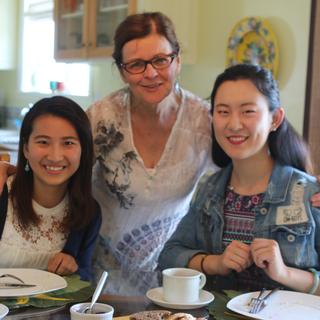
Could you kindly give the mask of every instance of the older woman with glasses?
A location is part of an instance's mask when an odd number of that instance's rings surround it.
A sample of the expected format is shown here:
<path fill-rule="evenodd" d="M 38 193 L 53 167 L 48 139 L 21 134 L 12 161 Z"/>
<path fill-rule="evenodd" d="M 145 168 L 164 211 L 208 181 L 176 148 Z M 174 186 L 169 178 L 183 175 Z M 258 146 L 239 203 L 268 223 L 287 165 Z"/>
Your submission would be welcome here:
<path fill-rule="evenodd" d="M 177 81 L 181 66 L 180 49 L 172 23 L 165 15 L 157 12 L 130 15 L 117 28 L 114 39 L 115 46 L 113 56 L 121 76 L 127 87 L 120 90 L 95 103 L 89 108 L 88 113 L 93 129 L 96 160 L 93 184 L 94 195 L 102 207 L 103 221 L 94 263 L 95 273 L 97 277 L 105 268 L 110 274 L 106 287 L 107 293 L 130 295 L 140 293 L 145 293 L 147 289 L 158 285 L 156 269 L 158 256 L 163 246 L 187 211 L 196 184 L 201 175 L 213 165 L 210 159 L 211 141 L 210 117 L 207 103 L 180 87 Z"/>

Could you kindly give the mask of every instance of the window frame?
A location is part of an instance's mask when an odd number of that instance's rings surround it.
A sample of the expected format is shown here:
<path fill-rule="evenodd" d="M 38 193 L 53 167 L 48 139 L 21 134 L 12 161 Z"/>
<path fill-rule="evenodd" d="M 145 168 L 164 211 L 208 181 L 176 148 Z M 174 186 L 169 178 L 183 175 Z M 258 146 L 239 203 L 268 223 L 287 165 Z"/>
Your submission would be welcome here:
<path fill-rule="evenodd" d="M 24 105 L 29 105 L 31 100 L 32 103 L 42 98 L 54 95 L 62 95 L 67 96 L 79 103 L 81 105 L 87 107 L 92 103 L 93 91 L 93 72 L 93 68 L 91 64 L 87 62 L 90 68 L 89 73 L 89 80 L 88 96 L 71 95 L 63 92 L 49 93 L 45 93 L 33 91 L 27 92 L 22 91 L 22 87 L 23 53 L 23 36 L 24 20 L 25 16 L 24 11 L 24 4 L 25 0 L 21 0 L 23 1 L 19 1 L 18 12 L 17 16 L 18 22 L 17 47 L 17 65 L 16 72 L 17 70 L 16 83 L 16 96 L 19 97 L 19 103 L 22 103 Z"/>

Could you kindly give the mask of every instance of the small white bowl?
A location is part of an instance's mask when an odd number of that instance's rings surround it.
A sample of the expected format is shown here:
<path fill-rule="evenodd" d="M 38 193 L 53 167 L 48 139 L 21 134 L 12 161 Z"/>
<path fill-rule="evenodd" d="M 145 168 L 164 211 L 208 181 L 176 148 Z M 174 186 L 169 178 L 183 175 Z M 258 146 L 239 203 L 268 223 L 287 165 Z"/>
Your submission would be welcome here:
<path fill-rule="evenodd" d="M 92 319 L 99 320 L 112 320 L 114 311 L 113 307 L 107 304 L 99 303 L 95 303 L 92 311 L 95 312 L 92 314 L 83 312 L 86 308 L 90 306 L 90 303 L 80 303 L 75 305 L 71 306 L 70 310 L 71 316 L 71 320 L 88 320 Z"/>

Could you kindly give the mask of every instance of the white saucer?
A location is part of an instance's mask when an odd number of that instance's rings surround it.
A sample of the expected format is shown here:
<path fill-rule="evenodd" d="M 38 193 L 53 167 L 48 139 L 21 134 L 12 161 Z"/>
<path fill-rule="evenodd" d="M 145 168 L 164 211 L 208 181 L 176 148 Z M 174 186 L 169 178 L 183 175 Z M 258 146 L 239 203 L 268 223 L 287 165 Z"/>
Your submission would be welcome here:
<path fill-rule="evenodd" d="M 207 291 L 203 290 L 200 291 L 199 300 L 193 303 L 186 304 L 178 303 L 171 303 L 164 300 L 163 295 L 163 288 L 161 287 L 157 287 L 159 288 L 154 288 L 149 290 L 146 294 L 147 298 L 151 300 L 154 303 L 160 306 L 173 309 L 194 309 L 202 307 L 208 304 L 214 300 L 214 295 Z"/>

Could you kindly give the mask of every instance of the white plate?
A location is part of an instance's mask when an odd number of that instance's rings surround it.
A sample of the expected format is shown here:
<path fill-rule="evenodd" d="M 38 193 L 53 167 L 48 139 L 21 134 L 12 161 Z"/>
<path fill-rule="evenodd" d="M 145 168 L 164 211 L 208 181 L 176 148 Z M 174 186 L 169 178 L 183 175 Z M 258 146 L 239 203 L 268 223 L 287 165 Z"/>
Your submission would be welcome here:
<path fill-rule="evenodd" d="M 33 319 L 38 318 L 39 320 L 44 319 L 55 319 L 54 315 L 53 314 L 51 318 L 49 315 L 57 312 L 60 310 L 65 309 L 65 306 L 58 306 L 58 307 L 38 308 L 32 308 L 34 307 L 28 308 L 20 308 L 18 313 L 14 311 L 12 315 L 7 315 L 4 320 L 18 320 Z"/>
<path fill-rule="evenodd" d="M 26 296 L 38 294 L 52 291 L 64 288 L 67 286 L 66 280 L 60 276 L 56 274 L 41 270 L 24 268 L 0 268 L 0 275 L 5 274 L 11 274 L 16 276 L 23 280 L 27 284 L 35 284 L 35 287 L 26 288 L 0 289 L 0 297 L 13 297 Z M 11 282 L 20 283 L 16 280 L 11 278 L 0 278 L 0 282 Z"/>
<path fill-rule="evenodd" d="M 5 305 L 1 304 L 0 305 L 0 319 L 1 319 L 7 315 L 9 311 L 9 310 Z"/>
<path fill-rule="evenodd" d="M 173 309 L 194 309 L 202 307 L 208 304 L 214 300 L 214 295 L 207 291 L 203 290 L 201 290 L 199 296 L 199 300 L 193 303 L 186 304 L 176 303 L 171 303 L 164 300 L 163 295 L 163 288 L 161 287 L 157 287 L 159 288 L 154 288 L 149 290 L 146 294 L 147 298 L 151 300 L 154 303 L 160 306 Z"/>
<path fill-rule="evenodd" d="M 249 302 L 252 297 L 257 297 L 260 292 L 254 292 L 240 295 L 230 300 L 227 305 L 229 309 L 240 314 L 251 317 L 255 319 L 282 320 L 299 320 L 303 319 L 310 320 L 320 320 L 320 297 L 308 294 L 289 291 L 281 290 L 271 296 L 268 305 L 257 314 L 253 314 L 249 313 Z"/>

